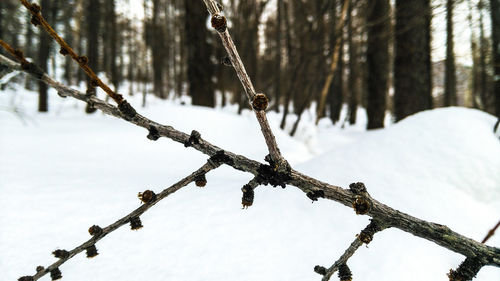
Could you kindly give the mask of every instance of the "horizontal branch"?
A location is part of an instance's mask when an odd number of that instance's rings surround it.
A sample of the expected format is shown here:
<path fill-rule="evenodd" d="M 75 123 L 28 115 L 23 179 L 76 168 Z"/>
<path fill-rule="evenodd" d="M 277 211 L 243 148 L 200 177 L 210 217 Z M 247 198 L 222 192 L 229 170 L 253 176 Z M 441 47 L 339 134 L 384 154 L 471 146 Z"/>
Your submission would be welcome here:
<path fill-rule="evenodd" d="M 307 194 L 312 194 L 316 196 L 335 201 L 355 210 L 359 214 L 366 214 L 381 222 L 387 227 L 394 227 L 433 242 L 450 250 L 468 257 L 474 257 L 480 259 L 483 264 L 500 267 L 500 249 L 485 245 L 459 234 L 442 225 L 425 221 L 401 212 L 373 199 L 366 191 L 360 191 L 355 188 L 345 189 L 318 180 L 291 169 L 285 183 L 295 186 Z M 227 158 L 224 163 L 238 170 L 251 173 L 256 176 L 262 173 L 263 167 L 269 166 L 264 164 L 224 150 L 199 137 L 193 142 L 193 134 L 189 135 L 179 131 L 170 126 L 162 125 L 138 114 L 133 119 L 128 119 L 115 107 L 95 97 L 90 97 L 78 91 L 53 80 L 45 73 L 40 80 L 55 88 L 61 96 L 70 96 L 86 102 L 92 102 L 94 107 L 109 115 L 122 119 L 149 130 L 151 138 L 166 137 L 183 144 L 187 144 L 202 153 L 212 156 L 223 151 L 223 155 Z M 29 70 L 24 69 L 18 64 L 5 57 L 0 55 L 0 63 L 9 68 L 29 73 Z"/>
<path fill-rule="evenodd" d="M 155 194 L 150 191 L 148 191 L 151 195 L 148 200 L 140 199 L 145 203 L 136 209 L 115 222 L 102 229 L 97 226 L 92 226 L 89 230 L 92 236 L 92 238 L 68 252 L 63 250 L 63 253 L 58 260 L 46 268 L 40 269 L 33 277 L 27 276 L 20 278 L 22 280 L 37 280 L 45 275 L 54 271 L 54 270 L 59 272 L 59 267 L 79 253 L 95 245 L 100 240 L 112 232 L 124 225 L 130 222 L 133 230 L 142 227 L 142 225 L 138 219 L 140 215 L 141 215 L 161 200 L 165 198 L 194 181 L 198 176 L 203 175 L 212 170 L 220 166 L 220 164 L 209 160 L 209 161 L 193 173 L 167 188 L 158 194 Z M 135 223 L 139 223 L 138 227 L 133 225 L 132 224 L 133 219 Z"/>

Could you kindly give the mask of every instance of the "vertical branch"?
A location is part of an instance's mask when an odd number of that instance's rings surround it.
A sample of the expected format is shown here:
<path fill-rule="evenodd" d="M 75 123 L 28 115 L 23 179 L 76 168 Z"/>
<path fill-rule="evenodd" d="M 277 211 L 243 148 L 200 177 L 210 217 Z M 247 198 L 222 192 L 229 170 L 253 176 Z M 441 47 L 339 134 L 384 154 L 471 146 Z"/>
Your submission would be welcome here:
<path fill-rule="evenodd" d="M 232 39 L 227 29 L 227 22 L 225 17 L 219 14 L 220 10 L 214 0 L 203 0 L 209 12 L 212 16 L 211 21 L 212 25 L 217 31 L 227 52 L 233 66 L 245 91 L 247 98 L 255 113 L 272 159 L 278 165 L 277 169 L 281 171 L 286 170 L 289 165 L 283 157 L 279 149 L 274 135 L 271 129 L 266 116 L 265 110 L 269 102 L 265 94 L 257 94 L 251 81 L 247 73 Z"/>

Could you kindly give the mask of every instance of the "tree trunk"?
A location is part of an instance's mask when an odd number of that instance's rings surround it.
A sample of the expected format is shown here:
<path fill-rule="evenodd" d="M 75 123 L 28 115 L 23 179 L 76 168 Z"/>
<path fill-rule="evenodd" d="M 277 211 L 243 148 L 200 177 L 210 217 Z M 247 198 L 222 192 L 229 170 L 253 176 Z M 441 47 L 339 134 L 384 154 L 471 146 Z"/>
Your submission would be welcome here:
<path fill-rule="evenodd" d="M 212 80 L 213 72 L 213 66 L 210 60 L 212 49 L 206 40 L 210 35 L 208 31 L 205 27 L 206 25 L 207 11 L 204 6 L 203 1 L 195 0 L 185 0 L 185 36 L 187 51 L 187 73 L 188 91 L 192 99 L 192 104 L 211 107 L 215 106 L 214 86 Z"/>
<path fill-rule="evenodd" d="M 99 72 L 99 52 L 98 54 L 99 46 L 98 36 L 99 34 L 100 12 L 100 4 L 99 0 L 89 0 L 87 3 L 86 17 L 87 43 L 87 56 L 89 60 L 88 65 L 97 75 Z M 90 77 L 87 77 L 87 84 L 88 94 L 92 95 L 96 95 L 96 88 L 91 85 Z M 93 113 L 97 110 L 90 105 L 92 104 L 87 104 L 85 111 L 87 113 Z"/>
<path fill-rule="evenodd" d="M 397 122 L 408 116 L 417 112 L 432 108 L 431 58 L 431 40 L 430 31 L 431 13 L 430 0 L 415 0 L 411 1 L 403 0 L 396 0 L 395 48 L 394 75 L 394 114 Z"/>
<path fill-rule="evenodd" d="M 367 112 L 368 120 L 367 129 L 375 129 L 384 127 L 384 120 L 386 108 L 386 99 L 388 90 L 389 68 L 389 45 L 390 23 L 390 5 L 389 0 L 374 0 L 367 15 L 368 32 L 367 53 L 367 85 L 368 89 L 367 108 Z"/>
<path fill-rule="evenodd" d="M 497 118 L 500 118 L 500 0 L 490 0 L 491 18 L 491 30 L 493 45 L 492 50 L 493 54 L 492 54 L 494 65 L 494 87 L 495 109 Z"/>
<path fill-rule="evenodd" d="M 50 49 L 51 39 L 47 33 L 43 31 L 40 31 L 39 34 L 38 62 L 38 64 L 45 73 L 48 69 L 48 61 L 49 53 Z M 43 81 L 39 81 L 39 93 L 38 112 L 48 112 L 48 99 L 47 86 Z M 43 10 L 43 14 L 47 21 L 51 22 L 50 15 L 50 10 L 51 12 L 50 3 L 52 1 L 46 0 L 42 0 L 41 5 Z"/>
<path fill-rule="evenodd" d="M 289 5 L 287 1 L 283 3 L 284 12 L 285 34 L 285 38 L 286 46 L 288 61 L 287 77 L 289 78 L 287 83 L 289 85 L 285 94 L 284 109 L 282 119 L 280 123 L 280 128 L 285 129 L 287 116 L 289 112 L 289 108 L 292 94 L 291 93 L 292 88 L 291 86 L 295 79 L 289 79 L 293 77 L 290 74 L 290 66 L 294 65 L 294 61 L 293 57 L 291 53 L 292 53 L 291 25 L 289 17 Z M 294 69 L 293 72 L 296 73 L 298 69 Z"/>
<path fill-rule="evenodd" d="M 348 18 L 348 44 L 349 62 L 348 66 L 349 70 L 348 87 L 349 96 L 348 111 L 348 115 L 347 117 L 351 125 L 355 124 L 357 115 L 358 99 L 358 89 L 356 86 L 356 80 L 358 75 L 357 66 L 357 46 L 353 39 L 353 32 L 354 34 L 353 25 L 353 1 L 351 1 L 349 5 Z"/>
<path fill-rule="evenodd" d="M 277 15 L 276 42 L 277 44 L 276 49 L 276 68 L 275 73 L 276 77 L 275 86 L 275 104 L 274 108 L 275 112 L 279 112 L 280 101 L 281 97 L 281 62 L 282 64 L 281 55 L 281 28 L 282 14 L 283 0 L 277 0 Z"/>
<path fill-rule="evenodd" d="M 480 68 L 479 72 L 480 76 L 480 96 L 482 108 L 483 110 L 487 111 L 489 110 L 488 95 L 487 71 L 486 59 L 487 53 L 487 44 L 485 35 L 484 18 L 483 20 L 484 14 L 484 2 L 481 0 L 478 5 L 478 8 L 480 12 L 480 41 L 479 52 L 480 56 L 479 59 L 480 63 L 479 68 Z"/>
<path fill-rule="evenodd" d="M 164 59 L 165 50 L 163 41 L 166 38 L 163 38 L 164 34 L 162 25 L 160 23 L 160 0 L 153 0 L 153 16 L 151 28 L 152 28 L 151 44 L 152 54 L 153 78 L 154 91 L 155 95 L 163 99 L 167 98 L 164 88 L 163 74 L 164 68 Z"/>
<path fill-rule="evenodd" d="M 445 80 L 444 105 L 447 106 L 453 106 L 457 105 L 456 80 L 456 72 L 454 51 L 453 18 L 454 0 L 447 0 L 447 44 L 446 51 L 445 74 Z"/>

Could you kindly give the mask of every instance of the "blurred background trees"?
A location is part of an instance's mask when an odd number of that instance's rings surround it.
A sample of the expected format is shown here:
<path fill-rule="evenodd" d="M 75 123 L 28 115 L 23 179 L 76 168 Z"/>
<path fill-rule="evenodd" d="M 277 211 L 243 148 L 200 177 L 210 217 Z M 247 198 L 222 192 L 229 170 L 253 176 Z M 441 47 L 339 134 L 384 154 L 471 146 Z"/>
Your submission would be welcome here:
<path fill-rule="evenodd" d="M 383 127 L 388 112 L 398 121 L 416 112 L 436 107 L 457 105 L 477 108 L 500 116 L 500 0 L 393 0 L 316 0 L 224 0 L 220 2 L 229 21 L 229 29 L 249 74 L 259 92 L 265 92 L 270 98 L 270 109 L 283 114 L 281 128 L 288 127 L 293 135 L 303 113 L 312 106 L 322 116 L 330 118 L 333 123 L 356 123 L 358 108 L 367 108 L 368 130 Z M 240 112 L 248 106 L 234 71 L 223 64 L 225 52 L 215 32 L 209 27 L 208 14 L 201 0 L 66 0 L 41 1 L 43 15 L 78 53 L 88 56 L 93 69 L 121 94 L 141 94 L 144 106 L 148 95 L 169 99 L 190 97 L 193 105 L 210 106 L 235 104 Z M 68 84 L 84 86 L 92 93 L 86 78 L 76 65 L 67 58 L 58 55 L 58 51 L 44 33 L 29 24 L 29 17 L 17 0 L 0 0 L 0 37 L 22 51 L 51 74 Z M 41 112 L 49 110 L 45 86 L 26 78 L 20 82 L 26 88 L 39 91 Z M 443 59 L 437 58 L 431 41 L 443 37 Z M 443 15 L 443 31 L 436 32 L 434 18 Z M 464 33 L 464 27 L 470 32 L 470 39 L 457 41 L 456 33 Z M 456 57 L 456 48 L 469 50 L 470 58 Z M 466 20 L 457 32 L 457 15 L 466 15 Z M 287 124 L 287 116 L 292 113 L 298 115 L 293 124 Z M 325 84 L 332 68 L 334 72 L 331 84 Z M 320 99 L 324 86 L 328 86 L 325 100 Z"/>

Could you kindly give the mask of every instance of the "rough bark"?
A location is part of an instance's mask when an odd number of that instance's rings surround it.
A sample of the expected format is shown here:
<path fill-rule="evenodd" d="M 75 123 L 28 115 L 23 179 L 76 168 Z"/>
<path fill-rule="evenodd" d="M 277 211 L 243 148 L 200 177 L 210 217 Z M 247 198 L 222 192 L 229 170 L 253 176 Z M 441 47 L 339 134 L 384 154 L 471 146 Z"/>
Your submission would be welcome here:
<path fill-rule="evenodd" d="M 455 65 L 454 44 L 453 12 L 454 6 L 454 0 L 447 0 L 446 8 L 447 10 L 446 18 L 447 24 L 447 35 L 445 71 L 444 100 L 444 106 L 452 106 L 457 105 L 456 80 L 456 69 Z"/>
<path fill-rule="evenodd" d="M 40 32 L 39 38 L 39 42 L 38 57 L 37 62 L 44 72 L 47 72 L 48 68 L 48 62 L 51 40 L 48 34 L 44 32 Z M 38 109 L 39 112 L 48 112 L 48 89 L 46 84 L 39 80 L 38 90 L 39 94 Z M 46 0 L 42 0 L 41 5 L 45 12 L 43 12 L 47 18 L 50 16 L 50 2 L 52 1 Z"/>
<path fill-rule="evenodd" d="M 500 119 L 500 0 L 490 0 L 491 18 L 491 31 L 493 44 L 492 46 L 494 70 L 494 90 L 495 106 L 496 116 Z"/>
<path fill-rule="evenodd" d="M 394 74 L 394 113 L 396 121 L 398 121 L 417 112 L 432 108 L 431 58 L 430 31 L 431 13 L 430 0 L 415 0 L 411 1 L 401 0 L 396 0 L 395 47 Z"/>
<path fill-rule="evenodd" d="M 187 47 L 187 72 L 188 92 L 192 99 L 192 104 L 211 107 L 215 106 L 214 86 L 212 81 L 212 77 L 214 72 L 214 67 L 210 59 L 212 52 L 212 47 L 208 44 L 207 40 L 209 36 L 208 30 L 205 28 L 207 13 L 201 0 L 185 0 L 185 43 Z"/>
<path fill-rule="evenodd" d="M 368 89 L 367 110 L 368 120 L 367 129 L 372 129 L 383 128 L 386 108 L 386 102 L 388 91 L 389 67 L 389 47 L 390 19 L 389 15 L 390 11 L 390 5 L 389 0 L 376 0 L 370 4 L 372 8 L 369 11 L 367 15 L 368 32 L 367 53 L 367 85 Z"/>

